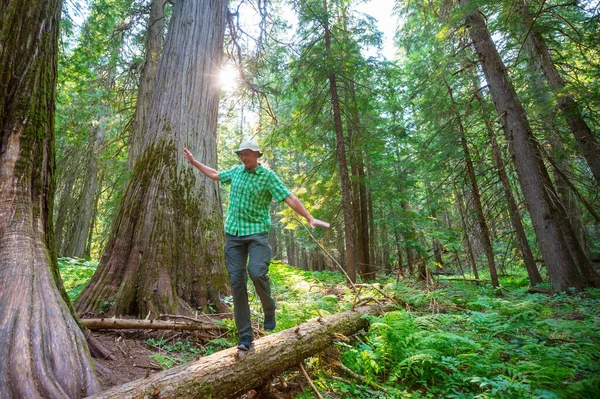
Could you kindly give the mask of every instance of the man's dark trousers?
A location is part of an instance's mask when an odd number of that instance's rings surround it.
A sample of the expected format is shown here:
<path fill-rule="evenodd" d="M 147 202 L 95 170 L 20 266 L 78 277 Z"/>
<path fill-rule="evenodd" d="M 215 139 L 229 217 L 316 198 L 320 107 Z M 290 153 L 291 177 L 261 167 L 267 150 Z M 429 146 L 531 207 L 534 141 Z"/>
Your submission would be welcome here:
<path fill-rule="evenodd" d="M 268 232 L 242 236 L 226 234 L 226 243 L 225 250 L 226 264 L 231 283 L 234 309 L 234 317 L 238 332 L 240 336 L 252 336 L 252 329 L 247 287 L 247 270 L 254 285 L 256 292 L 262 303 L 264 315 L 274 315 L 276 307 L 275 302 L 271 296 L 270 279 L 267 273 L 271 258 L 271 250 L 268 240 Z M 246 269 L 248 257 L 249 261 Z"/>

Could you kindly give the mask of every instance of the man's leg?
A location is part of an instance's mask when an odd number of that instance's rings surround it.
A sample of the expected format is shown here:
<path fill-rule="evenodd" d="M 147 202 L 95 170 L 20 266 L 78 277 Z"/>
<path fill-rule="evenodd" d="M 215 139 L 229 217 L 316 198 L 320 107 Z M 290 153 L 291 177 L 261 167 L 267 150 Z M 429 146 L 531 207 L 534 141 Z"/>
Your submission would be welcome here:
<path fill-rule="evenodd" d="M 271 295 L 270 279 L 268 275 L 268 269 L 271 259 L 271 249 L 268 240 L 268 233 L 261 233 L 250 236 L 251 240 L 248 246 L 249 257 L 248 270 L 257 294 L 260 298 L 265 316 L 273 316 L 275 313 L 276 305 Z"/>
<path fill-rule="evenodd" d="M 247 285 L 246 263 L 248 255 L 248 247 L 247 242 L 236 236 L 226 234 L 226 244 L 225 248 L 226 264 L 231 283 L 234 308 L 234 317 L 237 329 L 240 336 L 252 336 L 253 331 L 251 325 L 250 312 L 248 300 Z"/>

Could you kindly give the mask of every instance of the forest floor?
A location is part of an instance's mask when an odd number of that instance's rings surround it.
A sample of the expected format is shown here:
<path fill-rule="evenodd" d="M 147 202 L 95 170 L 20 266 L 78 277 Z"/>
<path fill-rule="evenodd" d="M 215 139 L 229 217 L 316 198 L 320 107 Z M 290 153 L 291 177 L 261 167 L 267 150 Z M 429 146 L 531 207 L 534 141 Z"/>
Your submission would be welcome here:
<path fill-rule="evenodd" d="M 103 390 L 141 378 L 145 378 L 164 369 L 151 357 L 157 353 L 147 348 L 147 340 L 152 337 L 161 338 L 165 336 L 164 331 L 159 334 L 155 331 L 147 331 L 137 330 L 127 331 L 108 331 L 92 332 L 92 334 L 102 345 L 112 353 L 115 358 L 114 360 L 106 359 L 94 359 L 100 384 Z"/>
<path fill-rule="evenodd" d="M 185 332 L 141 330 L 103 330 L 91 332 L 93 336 L 107 349 L 112 353 L 115 359 L 94 359 L 98 378 L 102 390 L 106 390 L 112 387 L 122 385 L 135 380 L 145 378 L 169 368 L 174 365 L 196 360 L 202 356 L 193 349 L 202 347 L 201 341 L 196 338 L 193 333 Z M 261 396 L 273 399 L 292 399 L 302 393 L 305 383 L 294 383 L 293 381 L 301 378 L 298 370 L 289 370 L 285 375 L 285 384 L 283 378 L 274 379 L 269 386 L 269 396 Z M 258 396 L 258 392 L 253 390 L 242 395 L 237 399 L 250 399 Z M 181 342 L 192 343 L 184 350 Z M 178 346 L 181 350 L 177 350 Z"/>
<path fill-rule="evenodd" d="M 600 289 L 590 289 L 580 293 L 547 294 L 530 292 L 526 275 L 516 267 L 501 278 L 502 289 L 495 289 L 489 284 L 455 280 L 438 277 L 433 285 L 425 286 L 413 280 L 396 281 L 391 277 L 379 279 L 375 288 L 363 285 L 361 295 L 381 298 L 381 293 L 394 296 L 401 305 L 397 310 L 378 317 L 370 317 L 371 328 L 333 345 L 329 350 L 305 361 L 304 365 L 316 387 L 325 398 L 412 398 L 504 398 L 509 399 L 599 398 L 600 387 Z M 237 342 L 233 319 L 218 320 L 225 333 L 213 340 L 185 332 L 132 330 L 93 332 L 94 336 L 115 356 L 116 360 L 96 360 L 102 388 L 123 384 L 234 346 Z M 278 304 L 276 333 L 320 315 L 325 316 L 346 310 L 352 306 L 355 296 L 339 273 L 303 271 L 275 261 L 270 270 L 273 294 Z M 296 367 L 276 377 L 267 385 L 271 393 L 260 397 L 283 399 L 305 399 L 317 397 Z M 65 286 L 72 299 L 77 295 L 93 274 L 95 264 L 81 260 L 62 259 L 59 263 Z M 251 307 L 257 334 L 261 322 L 260 301 L 251 294 Z M 259 393 L 252 391 L 240 397 L 246 399 L 258 397 Z"/>

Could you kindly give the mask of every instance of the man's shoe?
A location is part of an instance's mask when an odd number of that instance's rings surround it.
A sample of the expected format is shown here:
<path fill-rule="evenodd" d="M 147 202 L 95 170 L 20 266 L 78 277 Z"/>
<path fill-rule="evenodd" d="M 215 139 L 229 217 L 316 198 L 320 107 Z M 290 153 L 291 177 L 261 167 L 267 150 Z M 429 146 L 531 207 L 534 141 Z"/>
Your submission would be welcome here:
<path fill-rule="evenodd" d="M 240 350 L 247 351 L 250 349 L 252 341 L 252 338 L 249 336 L 242 336 L 240 340 L 237 347 Z"/>
<path fill-rule="evenodd" d="M 272 331 L 274 330 L 276 326 L 275 316 L 274 314 L 272 315 L 265 315 L 264 321 L 264 325 L 263 326 L 265 331 Z"/>

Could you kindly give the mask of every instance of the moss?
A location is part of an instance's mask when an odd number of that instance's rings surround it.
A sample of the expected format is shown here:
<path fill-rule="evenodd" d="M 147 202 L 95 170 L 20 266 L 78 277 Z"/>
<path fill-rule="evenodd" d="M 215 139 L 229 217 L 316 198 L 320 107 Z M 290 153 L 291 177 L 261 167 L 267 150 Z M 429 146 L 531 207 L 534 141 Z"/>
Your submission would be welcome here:
<path fill-rule="evenodd" d="M 176 392 L 176 397 L 188 397 L 207 398 L 205 399 L 213 398 L 214 393 L 211 385 L 207 383 L 202 383 L 198 382 L 196 383 L 192 383 L 184 387 L 178 388 Z"/>

